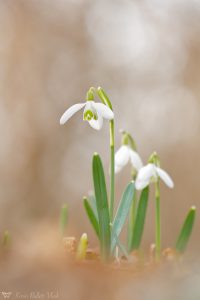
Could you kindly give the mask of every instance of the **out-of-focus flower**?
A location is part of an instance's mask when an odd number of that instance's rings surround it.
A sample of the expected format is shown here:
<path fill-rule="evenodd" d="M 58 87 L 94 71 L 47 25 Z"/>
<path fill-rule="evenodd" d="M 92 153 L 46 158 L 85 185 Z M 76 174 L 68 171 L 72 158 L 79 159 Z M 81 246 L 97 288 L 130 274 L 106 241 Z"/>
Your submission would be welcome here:
<path fill-rule="evenodd" d="M 124 166 L 128 164 L 129 160 L 130 161 L 134 169 L 136 169 L 138 172 L 140 169 L 143 165 L 142 161 L 139 155 L 136 151 L 132 150 L 130 146 L 128 145 L 122 145 L 116 153 L 115 156 L 115 173 L 117 173 L 121 171 Z"/>
<path fill-rule="evenodd" d="M 89 100 L 84 103 L 80 103 L 73 105 L 68 109 L 66 110 L 60 119 L 60 124 L 62 125 L 66 123 L 74 114 L 83 108 L 84 108 L 83 116 L 83 120 L 88 122 L 93 129 L 99 130 L 102 128 L 103 124 L 103 119 L 111 120 L 114 118 L 114 114 L 112 110 L 109 107 L 102 103 L 97 103 L 93 101 Z"/>
<path fill-rule="evenodd" d="M 152 163 L 148 163 L 146 166 L 142 167 L 139 171 L 136 179 L 135 186 L 137 190 L 141 190 L 148 186 L 151 182 L 157 182 L 160 177 L 169 188 L 173 188 L 174 186 L 174 184 L 171 178 L 168 173 L 159 167 Z"/>

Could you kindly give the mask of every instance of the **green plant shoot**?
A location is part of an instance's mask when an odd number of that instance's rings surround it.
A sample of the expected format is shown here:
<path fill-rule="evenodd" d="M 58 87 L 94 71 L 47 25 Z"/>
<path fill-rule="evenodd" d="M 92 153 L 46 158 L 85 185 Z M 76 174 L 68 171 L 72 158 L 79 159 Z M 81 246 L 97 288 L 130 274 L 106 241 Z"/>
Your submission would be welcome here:
<path fill-rule="evenodd" d="M 196 213 L 196 208 L 193 206 L 192 206 L 189 211 L 184 222 L 177 240 L 176 244 L 176 248 L 177 252 L 182 253 L 184 252 L 186 248 L 190 238 L 192 231 L 195 219 Z"/>

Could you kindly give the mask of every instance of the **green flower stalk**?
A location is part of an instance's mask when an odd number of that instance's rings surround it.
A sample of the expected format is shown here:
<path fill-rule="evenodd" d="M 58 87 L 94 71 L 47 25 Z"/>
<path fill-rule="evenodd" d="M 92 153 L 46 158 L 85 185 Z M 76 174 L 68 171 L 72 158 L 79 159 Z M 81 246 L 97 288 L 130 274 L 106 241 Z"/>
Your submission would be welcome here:
<path fill-rule="evenodd" d="M 155 182 L 155 192 L 156 210 L 156 220 L 155 224 L 156 230 L 155 238 L 156 252 L 156 260 L 158 261 L 160 259 L 161 249 L 161 228 L 160 205 L 160 193 L 159 180 Z"/>
<path fill-rule="evenodd" d="M 131 170 L 131 176 L 134 182 L 138 172 L 143 165 L 142 161 L 136 149 L 136 144 L 134 140 L 130 134 L 127 131 L 121 130 L 122 136 L 121 146 L 115 155 L 115 173 L 119 173 L 130 161 L 132 167 Z M 137 207 L 137 194 L 135 191 L 132 201 L 129 214 L 128 231 L 128 250 L 130 253 L 132 249 L 133 237 Z"/>
<path fill-rule="evenodd" d="M 160 258 L 161 248 L 161 231 L 160 210 L 160 191 L 159 182 L 160 178 L 162 179 L 169 188 L 173 188 L 174 184 L 171 178 L 168 174 L 167 172 L 160 168 L 160 160 L 156 152 L 154 152 L 150 157 L 147 165 L 140 169 L 137 176 L 136 181 L 136 189 L 141 190 L 148 186 L 151 182 L 155 182 L 155 195 L 156 217 L 156 232 L 155 236 L 156 248 L 156 256 L 157 262 Z"/>
<path fill-rule="evenodd" d="M 113 219 L 114 208 L 115 188 L 115 139 L 114 128 L 115 130 L 114 122 L 114 118 L 110 120 L 110 199 L 109 203 L 110 217 L 111 223 Z M 111 102 L 108 97 L 104 90 L 100 87 L 98 87 L 97 92 L 98 95 L 104 104 L 108 106 L 113 112 L 113 108 Z"/>

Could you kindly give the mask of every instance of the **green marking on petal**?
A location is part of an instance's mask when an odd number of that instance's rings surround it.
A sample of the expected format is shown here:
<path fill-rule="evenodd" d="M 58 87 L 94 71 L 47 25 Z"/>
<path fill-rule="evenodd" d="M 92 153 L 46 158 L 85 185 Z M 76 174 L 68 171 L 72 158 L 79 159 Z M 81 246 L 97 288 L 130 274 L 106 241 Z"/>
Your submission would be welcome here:
<path fill-rule="evenodd" d="M 98 115 L 97 114 L 93 114 L 93 118 L 94 120 L 98 120 Z"/>
<path fill-rule="evenodd" d="M 84 112 L 83 120 L 87 121 L 91 121 L 92 119 L 97 120 L 98 120 L 98 116 L 97 113 L 90 110 L 88 110 Z"/>
<path fill-rule="evenodd" d="M 87 121 L 91 121 L 89 120 L 93 119 L 94 116 L 92 111 L 90 110 L 88 110 L 84 112 L 84 116 L 83 119 Z"/>

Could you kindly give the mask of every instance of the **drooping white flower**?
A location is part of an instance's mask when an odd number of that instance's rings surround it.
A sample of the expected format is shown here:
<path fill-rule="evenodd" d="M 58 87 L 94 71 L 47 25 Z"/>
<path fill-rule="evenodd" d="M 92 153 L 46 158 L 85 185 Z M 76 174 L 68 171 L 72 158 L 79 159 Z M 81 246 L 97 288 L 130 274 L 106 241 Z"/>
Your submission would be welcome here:
<path fill-rule="evenodd" d="M 128 164 L 129 160 L 130 161 L 133 167 L 138 171 L 142 168 L 143 164 L 141 159 L 139 155 L 136 151 L 132 150 L 130 146 L 128 145 L 122 145 L 116 153 L 115 156 L 115 173 L 116 173 L 120 172 L 123 167 Z"/>
<path fill-rule="evenodd" d="M 114 118 L 114 114 L 112 110 L 109 107 L 102 103 L 97 103 L 93 101 L 87 101 L 84 103 L 80 103 L 73 105 L 68 109 L 66 110 L 60 119 L 60 124 L 62 125 L 66 123 L 75 113 L 84 108 L 83 116 L 83 120 L 88 122 L 93 129 L 99 130 L 102 128 L 103 124 L 103 118 L 108 120 L 112 120 Z"/>
<path fill-rule="evenodd" d="M 141 190 L 148 186 L 151 182 L 156 182 L 160 177 L 164 182 L 169 188 L 173 188 L 174 186 L 174 184 L 171 178 L 168 173 L 159 167 L 152 163 L 148 163 L 146 166 L 142 167 L 139 171 L 136 179 L 135 186 L 137 190 Z"/>

